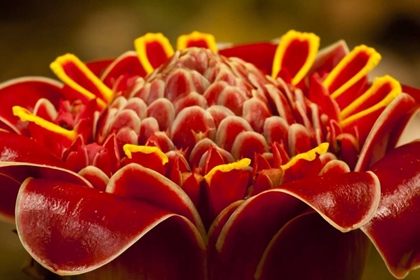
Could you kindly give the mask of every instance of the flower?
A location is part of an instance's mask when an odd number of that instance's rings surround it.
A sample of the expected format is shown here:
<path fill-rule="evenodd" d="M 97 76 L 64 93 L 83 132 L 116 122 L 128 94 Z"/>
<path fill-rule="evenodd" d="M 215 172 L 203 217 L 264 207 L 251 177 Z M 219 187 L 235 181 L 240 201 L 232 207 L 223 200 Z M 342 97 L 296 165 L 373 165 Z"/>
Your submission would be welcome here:
<path fill-rule="evenodd" d="M 315 34 L 289 31 L 277 43 L 271 42 L 218 48 L 213 35 L 195 32 L 179 37 L 176 52 L 162 34 L 148 34 L 135 40 L 136 52 L 130 51 L 113 60 L 84 64 L 75 55 L 67 54 L 56 59 L 50 67 L 64 84 L 46 78 L 32 77 L 13 80 L 0 85 L 0 177 L 3 194 L 0 200 L 0 211 L 3 219 L 16 223 L 17 232 L 23 246 L 36 262 L 55 274 L 104 279 L 273 279 L 360 279 L 371 241 L 375 245 L 393 276 L 401 278 L 420 265 L 418 215 L 420 211 L 420 185 L 418 181 L 420 141 L 395 148 L 399 136 L 418 107 L 416 99 L 404 92 L 398 81 L 388 75 L 369 81 L 367 75 L 382 58 L 374 49 L 361 45 L 349 51 L 343 40 L 318 52 L 320 41 Z M 415 96 L 416 90 L 407 88 Z"/>

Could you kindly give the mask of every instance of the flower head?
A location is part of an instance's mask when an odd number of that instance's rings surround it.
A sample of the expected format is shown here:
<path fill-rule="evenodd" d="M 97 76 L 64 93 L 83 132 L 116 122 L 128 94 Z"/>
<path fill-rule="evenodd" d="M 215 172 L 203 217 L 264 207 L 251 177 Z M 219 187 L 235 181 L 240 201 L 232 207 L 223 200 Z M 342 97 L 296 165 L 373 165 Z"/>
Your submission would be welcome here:
<path fill-rule="evenodd" d="M 382 59 L 374 49 L 361 45 L 350 51 L 342 41 L 319 51 L 320 40 L 315 34 L 290 31 L 280 38 L 280 42 L 244 45 L 218 49 L 213 35 L 196 32 L 179 37 L 176 52 L 162 34 L 148 34 L 135 40 L 136 52 L 130 51 L 114 60 L 85 64 L 72 54 L 59 57 L 50 66 L 64 84 L 44 78 L 19 79 L 0 85 L 0 94 L 5 102 L 0 105 L 0 135 L 0 177 L 8 195 L 0 199 L 0 210 L 4 219 L 15 220 L 19 237 L 24 247 L 37 262 L 54 273 L 62 275 L 100 276 L 167 279 L 274 279 L 282 276 L 303 279 L 315 274 L 324 279 L 360 278 L 371 239 L 394 276 L 403 277 L 418 265 L 416 214 L 420 212 L 419 185 L 416 179 L 420 155 L 417 151 L 418 141 L 394 150 L 404 127 L 419 106 L 414 98 L 403 92 L 398 81 L 388 75 L 369 81 L 367 75 Z M 402 240 L 394 246 L 390 240 Z"/>

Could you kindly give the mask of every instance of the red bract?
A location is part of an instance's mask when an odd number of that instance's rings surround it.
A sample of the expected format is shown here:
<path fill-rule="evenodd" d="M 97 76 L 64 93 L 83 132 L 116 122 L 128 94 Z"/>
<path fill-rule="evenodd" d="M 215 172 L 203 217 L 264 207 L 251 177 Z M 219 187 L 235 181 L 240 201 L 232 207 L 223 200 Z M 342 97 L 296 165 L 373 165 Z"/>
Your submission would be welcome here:
<path fill-rule="evenodd" d="M 418 108 L 417 90 L 409 88 L 411 95 L 404 93 L 399 82 L 389 76 L 368 80 L 367 75 L 382 58 L 374 49 L 361 45 L 350 51 L 342 41 L 319 51 L 319 39 L 315 34 L 290 31 L 282 37 L 279 44 L 264 43 L 218 48 L 213 36 L 196 32 L 179 37 L 176 52 L 162 34 L 148 34 L 135 41 L 136 52 L 130 51 L 114 60 L 85 64 L 72 54 L 63 55 L 50 65 L 64 85 L 50 79 L 33 77 L 13 80 L 0 85 L 0 180 L 3 193 L 0 199 L 1 218 L 15 223 L 20 240 L 33 259 L 55 275 L 76 275 L 83 279 L 355 279 L 361 277 L 371 241 L 377 247 L 391 273 L 401 279 L 420 263 L 420 224 L 419 141 L 395 148 L 405 126 Z"/>

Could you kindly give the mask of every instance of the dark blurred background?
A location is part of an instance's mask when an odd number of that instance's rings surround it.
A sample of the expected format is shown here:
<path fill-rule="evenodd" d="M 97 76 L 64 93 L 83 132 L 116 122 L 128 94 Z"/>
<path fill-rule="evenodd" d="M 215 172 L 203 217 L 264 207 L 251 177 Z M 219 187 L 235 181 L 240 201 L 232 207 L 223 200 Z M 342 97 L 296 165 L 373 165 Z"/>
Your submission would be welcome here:
<path fill-rule="evenodd" d="M 321 45 L 325 46 L 341 38 L 345 39 L 351 48 L 362 43 L 375 47 L 384 57 L 376 73 L 389 73 L 404 83 L 419 86 L 420 60 L 420 0 L 352 0 L 314 0 L 310 1 L 298 0 L 217 0 L 213 1 L 183 0 L 144 1 L 140 0 L 118 1 L 105 0 L 99 1 L 65 1 L 43 0 L 6 1 L 2 0 L 0 4 L 0 66 L 0 81 L 25 75 L 40 75 L 51 76 L 49 65 L 57 56 L 69 52 L 74 53 L 84 60 L 92 60 L 107 57 L 115 57 L 126 50 L 133 49 L 133 39 L 148 32 L 162 32 L 174 43 L 178 35 L 189 33 L 194 30 L 213 33 L 219 41 L 239 43 L 272 39 L 280 36 L 290 29 L 315 32 L 321 37 Z"/>
<path fill-rule="evenodd" d="M 48 66 L 58 56 L 68 52 L 73 53 L 85 61 L 116 57 L 125 51 L 133 49 L 133 40 L 148 32 L 163 32 L 174 44 L 177 36 L 197 30 L 214 34 L 218 41 L 238 43 L 262 41 L 279 37 L 290 29 L 313 32 L 321 37 L 321 45 L 325 46 L 340 39 L 345 39 L 351 49 L 360 43 L 374 47 L 384 56 L 374 75 L 390 74 L 403 83 L 420 87 L 420 0 L 314 0 L 310 1 L 298 0 L 225 0 L 203 1 L 199 0 L 127 1 L 80 1 L 35 0 L 13 1 L 0 0 L 0 83 L 9 79 L 29 75 L 39 75 L 53 77 Z M 0 223 L 0 279 L 30 279 L 19 273 L 19 268 L 25 253 L 12 231 L 13 227 Z M 374 249 L 364 279 L 392 279 Z M 416 271 L 406 279 L 420 279 L 420 271 Z"/>

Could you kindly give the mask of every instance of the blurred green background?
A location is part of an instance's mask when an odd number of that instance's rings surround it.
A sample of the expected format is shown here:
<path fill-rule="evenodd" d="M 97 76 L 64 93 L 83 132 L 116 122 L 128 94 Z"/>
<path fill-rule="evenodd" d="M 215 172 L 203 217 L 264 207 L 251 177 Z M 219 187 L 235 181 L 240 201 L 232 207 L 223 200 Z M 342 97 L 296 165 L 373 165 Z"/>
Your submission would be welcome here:
<path fill-rule="evenodd" d="M 383 55 L 383 59 L 373 75 L 390 74 L 403 83 L 420 87 L 420 0 L 314 0 L 310 1 L 298 0 L 226 0 L 204 1 L 194 0 L 132 1 L 82 1 L 26 0 L 24 1 L 0 1 L 0 82 L 14 78 L 29 75 L 53 76 L 48 65 L 58 56 L 68 52 L 74 53 L 84 61 L 115 57 L 127 50 L 133 49 L 133 40 L 148 32 L 163 32 L 174 44 L 177 36 L 196 30 L 213 33 L 218 41 L 238 43 L 262 41 L 279 37 L 290 29 L 313 32 L 321 37 L 321 45 L 325 46 L 340 39 L 345 39 L 350 48 L 360 44 L 365 44 L 376 48 Z M 25 253 L 20 244 L 16 235 L 12 233 L 13 226 L 0 223 L 0 279 L 30 279 L 19 272 Z M 374 249 L 364 279 L 392 279 Z M 420 279 L 420 270 L 410 274 L 407 279 Z"/>

